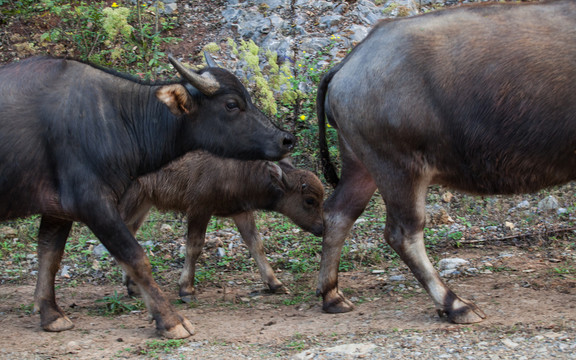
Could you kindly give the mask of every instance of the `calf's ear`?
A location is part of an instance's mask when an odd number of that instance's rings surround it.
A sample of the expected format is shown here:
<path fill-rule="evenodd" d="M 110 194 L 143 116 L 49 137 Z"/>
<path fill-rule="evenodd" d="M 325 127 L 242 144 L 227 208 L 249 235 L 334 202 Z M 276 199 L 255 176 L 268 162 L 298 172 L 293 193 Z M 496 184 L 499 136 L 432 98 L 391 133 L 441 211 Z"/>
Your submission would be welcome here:
<path fill-rule="evenodd" d="M 186 114 L 193 110 L 192 107 L 192 101 L 188 92 L 185 87 L 179 84 L 172 84 L 163 86 L 156 91 L 156 97 L 163 103 L 168 106 L 170 110 L 174 115 L 179 116 Z"/>
<path fill-rule="evenodd" d="M 294 164 L 293 166 L 292 159 L 288 156 L 279 161 L 278 163 L 282 169 L 288 169 L 292 170 L 295 169 Z"/>
<path fill-rule="evenodd" d="M 267 165 L 268 165 L 268 169 L 273 180 L 277 182 L 282 182 L 283 172 L 281 168 L 279 166 L 272 162 L 268 162 Z"/>
<path fill-rule="evenodd" d="M 283 194 L 287 188 L 286 177 L 280 166 L 272 162 L 268 162 L 268 169 L 270 173 L 271 183 L 274 188 L 279 191 Z"/>

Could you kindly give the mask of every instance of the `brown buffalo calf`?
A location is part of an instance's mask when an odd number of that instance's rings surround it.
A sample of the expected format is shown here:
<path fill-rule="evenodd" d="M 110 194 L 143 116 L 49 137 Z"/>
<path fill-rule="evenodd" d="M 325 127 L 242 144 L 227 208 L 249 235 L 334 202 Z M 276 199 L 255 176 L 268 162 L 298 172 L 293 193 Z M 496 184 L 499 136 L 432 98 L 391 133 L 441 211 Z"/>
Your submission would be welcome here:
<path fill-rule="evenodd" d="M 207 226 L 212 215 L 233 218 L 251 254 L 256 261 L 263 281 L 273 292 L 287 291 L 276 277 L 266 258 L 264 248 L 256 228 L 253 211 L 258 209 L 277 211 L 287 216 L 303 229 L 319 237 L 323 232 L 322 208 L 324 193 L 323 185 L 311 171 L 297 169 L 282 160 L 279 165 L 265 161 L 240 161 L 216 157 L 205 152 L 192 152 L 173 162 L 159 171 L 139 178 L 134 181 L 121 200 L 119 209 L 122 217 L 134 235 L 146 217 L 150 208 L 154 206 L 161 210 L 171 210 L 186 213 L 188 222 L 188 232 L 185 265 L 179 282 L 180 288 L 180 295 L 183 301 L 189 302 L 194 292 L 195 264 L 202 250 Z M 137 288 L 127 276 L 125 280 L 129 293 L 137 292 Z"/>

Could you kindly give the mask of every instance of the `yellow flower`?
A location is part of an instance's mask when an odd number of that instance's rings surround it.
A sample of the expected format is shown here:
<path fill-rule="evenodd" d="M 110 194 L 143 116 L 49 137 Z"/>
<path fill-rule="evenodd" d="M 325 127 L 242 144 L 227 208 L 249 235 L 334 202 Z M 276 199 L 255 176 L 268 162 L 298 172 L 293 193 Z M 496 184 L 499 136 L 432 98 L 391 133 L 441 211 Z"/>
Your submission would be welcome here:
<path fill-rule="evenodd" d="M 314 71 L 314 68 L 312 67 L 309 69 L 312 71 Z"/>
<path fill-rule="evenodd" d="M 115 8 L 120 6 L 115 2 L 113 2 L 111 6 L 111 7 Z"/>
<path fill-rule="evenodd" d="M 306 118 L 306 116 L 305 115 L 301 115 L 300 118 L 303 122 Z"/>
<path fill-rule="evenodd" d="M 327 127 L 329 128 L 333 127 L 328 123 L 326 123 Z"/>

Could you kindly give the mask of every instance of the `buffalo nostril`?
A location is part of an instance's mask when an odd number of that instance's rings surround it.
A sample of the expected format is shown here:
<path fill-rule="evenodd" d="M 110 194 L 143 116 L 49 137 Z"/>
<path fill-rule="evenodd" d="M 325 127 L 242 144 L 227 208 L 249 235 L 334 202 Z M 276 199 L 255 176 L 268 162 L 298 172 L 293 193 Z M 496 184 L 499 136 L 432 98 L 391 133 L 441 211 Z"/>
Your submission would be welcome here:
<path fill-rule="evenodd" d="M 296 139 L 294 135 L 287 133 L 284 137 L 283 142 L 283 146 L 291 150 L 294 148 L 296 141 Z"/>

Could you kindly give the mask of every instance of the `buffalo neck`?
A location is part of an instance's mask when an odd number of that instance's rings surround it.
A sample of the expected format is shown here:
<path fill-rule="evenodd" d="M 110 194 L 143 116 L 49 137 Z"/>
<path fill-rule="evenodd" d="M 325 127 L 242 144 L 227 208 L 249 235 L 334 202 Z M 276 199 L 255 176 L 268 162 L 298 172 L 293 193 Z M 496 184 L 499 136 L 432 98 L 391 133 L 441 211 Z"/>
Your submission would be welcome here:
<path fill-rule="evenodd" d="M 156 96 L 156 90 L 161 86 L 157 85 L 148 85 L 134 84 L 126 88 L 125 99 L 121 104 L 122 111 L 121 115 L 128 131 L 130 142 L 127 146 L 133 154 L 135 162 L 134 176 L 139 176 L 159 169 L 177 157 L 183 155 L 185 150 L 182 141 L 182 129 L 183 119 L 172 114 L 166 105 L 160 102 Z"/>

